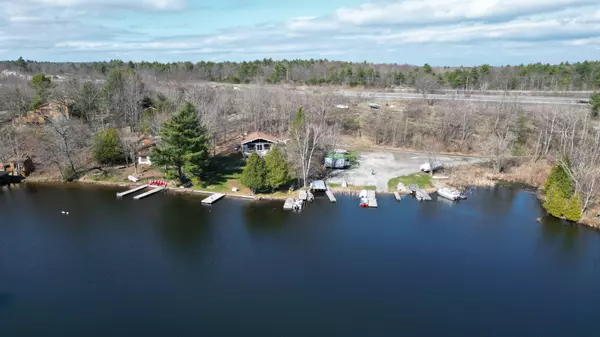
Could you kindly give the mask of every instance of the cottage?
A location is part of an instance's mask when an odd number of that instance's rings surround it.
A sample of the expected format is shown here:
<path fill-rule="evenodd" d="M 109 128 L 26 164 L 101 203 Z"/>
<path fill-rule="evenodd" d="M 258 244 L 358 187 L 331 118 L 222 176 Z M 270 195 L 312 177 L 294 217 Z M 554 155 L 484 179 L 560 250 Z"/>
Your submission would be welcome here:
<path fill-rule="evenodd" d="M 156 139 L 152 137 L 148 136 L 144 136 L 139 139 L 140 145 L 137 156 L 139 165 L 144 165 L 151 166 L 152 162 L 150 156 L 150 154 L 156 145 Z"/>
<path fill-rule="evenodd" d="M 44 124 L 48 120 L 58 121 L 61 120 L 69 120 L 72 114 L 72 106 L 62 102 L 52 100 L 39 106 L 33 111 L 30 111 L 24 116 L 19 119 L 20 122 L 26 124 Z"/>
<path fill-rule="evenodd" d="M 280 143 L 281 141 L 280 139 L 274 136 L 265 133 L 259 132 L 249 133 L 242 141 L 241 144 L 242 154 L 246 157 L 250 156 L 252 153 L 256 153 L 260 156 L 263 157 L 272 149 L 274 145 Z"/>

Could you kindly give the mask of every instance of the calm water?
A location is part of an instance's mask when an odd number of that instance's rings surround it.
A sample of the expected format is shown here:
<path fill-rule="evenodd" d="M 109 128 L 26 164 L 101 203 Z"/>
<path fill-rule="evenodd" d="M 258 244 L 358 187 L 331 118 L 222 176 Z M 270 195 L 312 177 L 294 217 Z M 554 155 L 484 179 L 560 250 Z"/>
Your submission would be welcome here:
<path fill-rule="evenodd" d="M 273 203 L 225 200 L 211 207 L 202 207 L 198 197 L 159 195 L 140 201 L 115 199 L 115 190 L 65 187 L 24 186 L 0 191 L 0 336 L 145 336 L 557 336 L 597 336 L 600 308 L 600 235 L 592 230 L 551 222 L 539 224 L 534 220 L 543 213 L 534 194 L 507 188 L 477 191 L 466 201 L 456 205 L 441 200 L 422 204 L 408 198 L 397 204 L 391 196 L 379 197 L 379 210 L 359 209 L 356 198 L 340 197 L 335 205 L 321 199 L 299 214 L 283 212 L 281 202 Z"/>

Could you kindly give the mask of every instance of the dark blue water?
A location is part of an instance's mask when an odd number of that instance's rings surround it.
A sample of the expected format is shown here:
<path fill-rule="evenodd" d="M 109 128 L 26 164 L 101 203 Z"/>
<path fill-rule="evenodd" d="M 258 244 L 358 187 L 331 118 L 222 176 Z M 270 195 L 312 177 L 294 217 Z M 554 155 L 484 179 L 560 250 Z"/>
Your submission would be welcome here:
<path fill-rule="evenodd" d="M 379 209 L 359 209 L 357 198 L 338 197 L 338 205 L 319 200 L 299 214 L 282 211 L 282 202 L 254 202 L 224 199 L 212 207 L 201 206 L 199 197 L 159 195 L 140 201 L 115 199 L 115 190 L 103 189 L 25 186 L 0 191 L 0 336 L 101 336 L 554 336 L 597 336 L 600 308 L 600 235 L 592 230 L 549 220 L 540 225 L 534 220 L 543 213 L 534 194 L 507 188 L 477 191 L 465 202 L 454 204 L 440 200 L 422 204 L 408 198 L 397 204 L 391 195 L 379 197 Z"/>

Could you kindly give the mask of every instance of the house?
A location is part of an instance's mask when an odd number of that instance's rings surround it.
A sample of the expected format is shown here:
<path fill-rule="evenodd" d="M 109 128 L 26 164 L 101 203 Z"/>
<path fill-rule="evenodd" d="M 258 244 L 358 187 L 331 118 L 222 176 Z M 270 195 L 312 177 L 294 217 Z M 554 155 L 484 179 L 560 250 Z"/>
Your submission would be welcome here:
<path fill-rule="evenodd" d="M 144 165 L 151 166 L 152 164 L 150 154 L 156 145 L 156 138 L 149 136 L 143 136 L 139 138 L 140 146 L 137 155 L 138 161 L 138 165 Z"/>
<path fill-rule="evenodd" d="M 273 146 L 281 142 L 281 140 L 275 136 L 260 132 L 254 132 L 249 134 L 242 140 L 241 145 L 242 152 L 244 157 L 248 157 L 253 153 L 257 153 L 259 156 L 264 157 L 271 150 Z"/>
<path fill-rule="evenodd" d="M 4 163 L 0 162 L 0 171 L 4 172 L 11 175 L 18 175 L 27 176 L 34 171 L 34 165 L 32 160 L 30 157 L 26 157 L 19 163 L 16 159 L 12 159 Z"/>
<path fill-rule="evenodd" d="M 39 106 L 33 111 L 30 111 L 24 116 L 19 119 L 20 122 L 26 124 L 44 124 L 48 120 L 58 121 L 61 120 L 67 120 L 71 118 L 72 112 L 72 106 L 68 104 L 54 100 L 52 100 Z"/>

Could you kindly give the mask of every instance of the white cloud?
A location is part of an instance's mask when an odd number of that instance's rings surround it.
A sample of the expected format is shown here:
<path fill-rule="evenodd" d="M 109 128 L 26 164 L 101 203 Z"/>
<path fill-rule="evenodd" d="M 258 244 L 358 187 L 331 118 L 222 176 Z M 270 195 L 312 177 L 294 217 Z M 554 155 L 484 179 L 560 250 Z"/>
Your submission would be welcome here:
<path fill-rule="evenodd" d="M 126 8 L 145 10 L 171 10 L 182 9 L 186 4 L 186 0 L 32 0 L 43 5 L 58 7 L 64 7 L 68 8 L 73 7 L 83 7 Z M 20 0 L 24 2 L 28 0 Z"/>

